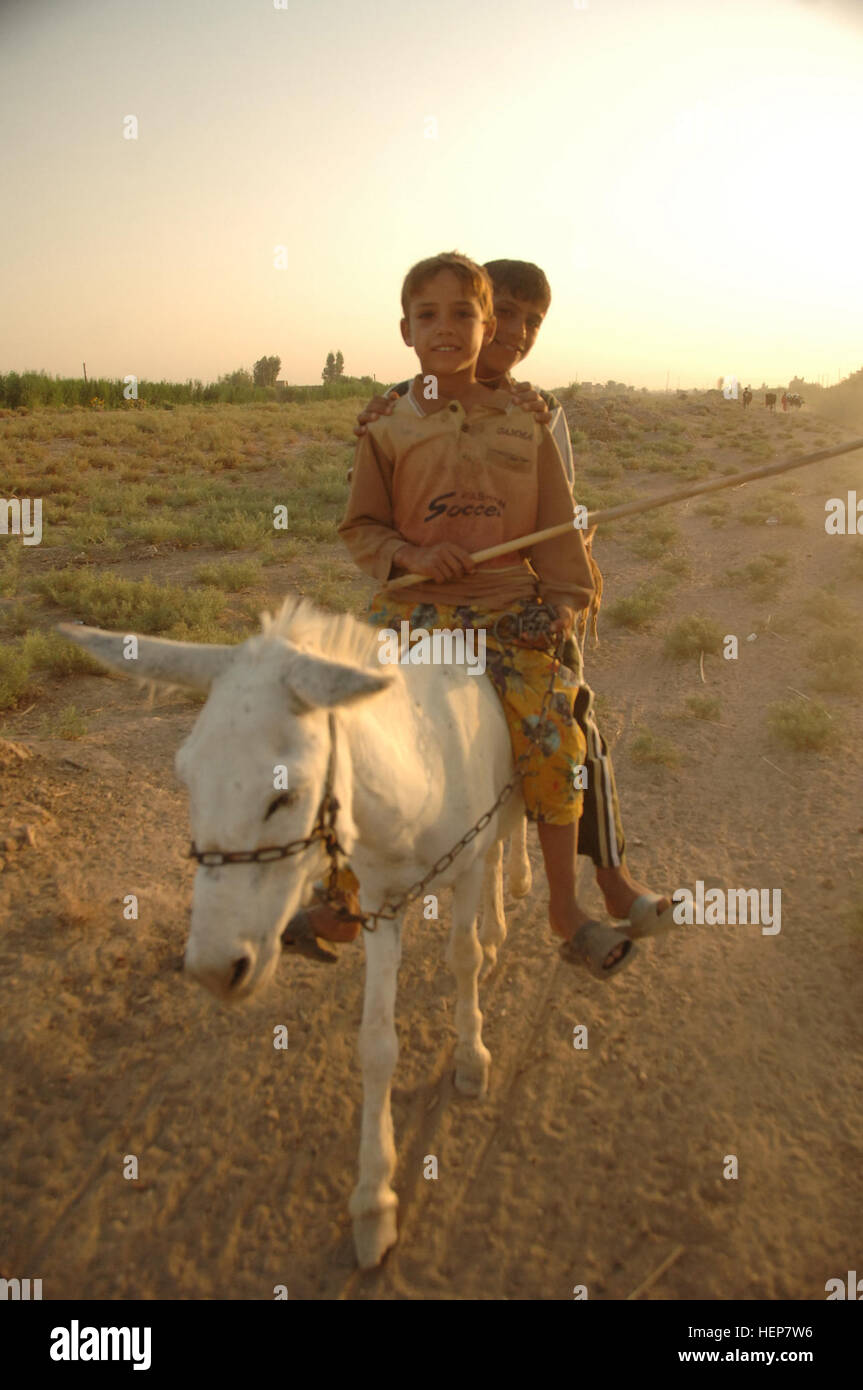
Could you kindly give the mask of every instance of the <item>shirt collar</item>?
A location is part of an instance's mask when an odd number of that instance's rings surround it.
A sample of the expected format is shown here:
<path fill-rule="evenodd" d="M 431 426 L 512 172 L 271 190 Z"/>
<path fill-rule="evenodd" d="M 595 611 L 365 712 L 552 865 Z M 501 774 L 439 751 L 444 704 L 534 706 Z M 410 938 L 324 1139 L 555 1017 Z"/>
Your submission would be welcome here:
<path fill-rule="evenodd" d="M 500 389 L 489 390 L 481 408 L 493 409 L 506 413 L 517 407 L 517 403 L 509 391 Z M 416 377 L 411 382 L 407 395 L 411 405 L 417 414 L 423 416 L 440 413 L 445 415 L 450 407 L 444 407 L 441 411 L 431 412 L 425 409 L 422 402 L 418 399 L 415 391 Z M 459 412 L 464 413 L 464 408 L 457 402 L 453 402 Z"/>

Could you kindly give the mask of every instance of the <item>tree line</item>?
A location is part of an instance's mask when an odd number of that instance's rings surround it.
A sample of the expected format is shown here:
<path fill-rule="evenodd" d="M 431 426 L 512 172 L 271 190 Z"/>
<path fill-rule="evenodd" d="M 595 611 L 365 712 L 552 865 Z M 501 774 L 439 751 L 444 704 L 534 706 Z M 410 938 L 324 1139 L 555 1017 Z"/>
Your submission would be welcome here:
<path fill-rule="evenodd" d="M 202 403 L 223 403 L 240 404 L 269 402 L 302 403 L 323 399 L 368 398 L 382 389 L 372 376 L 324 379 L 320 385 L 275 386 L 279 358 L 263 358 L 251 372 L 241 367 L 211 383 L 190 379 L 184 382 L 156 381 L 140 378 L 136 384 L 137 397 L 128 397 L 129 385 L 121 378 L 50 376 L 43 371 L 8 372 L 0 375 L 0 408 L 12 409 L 48 406 L 76 406 L 105 408 Z"/>

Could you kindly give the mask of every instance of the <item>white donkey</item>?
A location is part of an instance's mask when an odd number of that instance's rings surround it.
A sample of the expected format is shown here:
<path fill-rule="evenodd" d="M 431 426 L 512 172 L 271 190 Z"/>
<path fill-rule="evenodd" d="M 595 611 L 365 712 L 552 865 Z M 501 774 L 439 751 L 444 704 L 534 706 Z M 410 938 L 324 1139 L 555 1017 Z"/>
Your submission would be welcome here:
<path fill-rule="evenodd" d="M 263 632 L 238 646 L 199 645 L 138 636 L 136 659 L 127 659 L 128 636 L 67 624 L 59 630 L 108 665 L 142 679 L 209 691 L 209 697 L 175 764 L 189 791 L 194 846 L 198 856 L 185 968 L 224 1001 L 246 999 L 273 977 L 280 955 L 280 936 L 327 863 L 322 843 L 314 838 L 289 857 L 220 863 L 221 855 L 288 846 L 311 837 L 329 782 L 338 801 L 336 834 L 359 879 L 362 912 L 373 912 L 418 881 L 491 806 L 513 773 L 513 755 L 504 713 L 491 682 L 455 666 L 380 666 L 376 630 L 349 617 L 323 614 L 305 600 L 289 599 L 275 618 L 262 617 Z M 397 1239 L 397 1197 L 391 1185 L 396 1162 L 389 1093 L 398 1053 L 394 1014 L 403 911 L 364 934 L 367 968 L 360 1046 L 364 1094 L 358 1183 L 349 1202 L 359 1266 L 373 1268 Z M 477 980 L 484 955 L 491 965 L 506 934 L 501 881 L 502 838 L 523 824 L 523 800 L 517 789 L 481 832 L 428 887 L 436 893 L 449 884 L 454 890 L 449 960 L 457 980 L 455 1084 L 464 1095 L 481 1096 L 487 1088 L 490 1057 L 482 1039 Z M 513 888 L 525 892 L 530 882 L 522 831 L 514 839 Z M 481 933 L 475 927 L 484 882 L 485 898 Z"/>

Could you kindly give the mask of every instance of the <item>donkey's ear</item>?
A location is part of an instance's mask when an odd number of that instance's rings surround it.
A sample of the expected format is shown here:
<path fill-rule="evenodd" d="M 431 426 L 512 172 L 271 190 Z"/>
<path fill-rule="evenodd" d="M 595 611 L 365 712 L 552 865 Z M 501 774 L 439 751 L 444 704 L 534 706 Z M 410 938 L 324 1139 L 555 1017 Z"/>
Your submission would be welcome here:
<path fill-rule="evenodd" d="M 299 652 L 292 661 L 284 677 L 285 684 L 300 703 L 308 708 L 326 708 L 353 703 L 381 692 L 391 684 L 392 676 L 384 673 L 380 675 L 328 659 Z"/>
<path fill-rule="evenodd" d="M 75 624 L 59 624 L 56 629 L 65 637 L 82 646 L 103 664 L 134 678 L 206 691 L 237 654 L 237 646 L 202 644 L 111 632 Z"/>

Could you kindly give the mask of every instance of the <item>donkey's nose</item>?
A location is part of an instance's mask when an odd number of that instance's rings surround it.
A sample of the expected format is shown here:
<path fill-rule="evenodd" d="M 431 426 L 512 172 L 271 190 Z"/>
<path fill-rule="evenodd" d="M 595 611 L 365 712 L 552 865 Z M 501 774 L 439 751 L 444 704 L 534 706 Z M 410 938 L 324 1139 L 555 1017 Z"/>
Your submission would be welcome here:
<path fill-rule="evenodd" d="M 185 964 L 186 972 L 192 976 L 202 985 L 224 1001 L 241 994 L 243 984 L 247 982 L 253 971 L 255 960 L 253 951 L 249 948 L 233 958 L 229 958 L 222 963 L 217 963 L 207 957 L 187 948 Z"/>
<path fill-rule="evenodd" d="M 252 962 L 250 954 L 246 954 L 234 960 L 230 980 L 230 989 L 235 989 L 240 985 L 251 969 Z"/>

